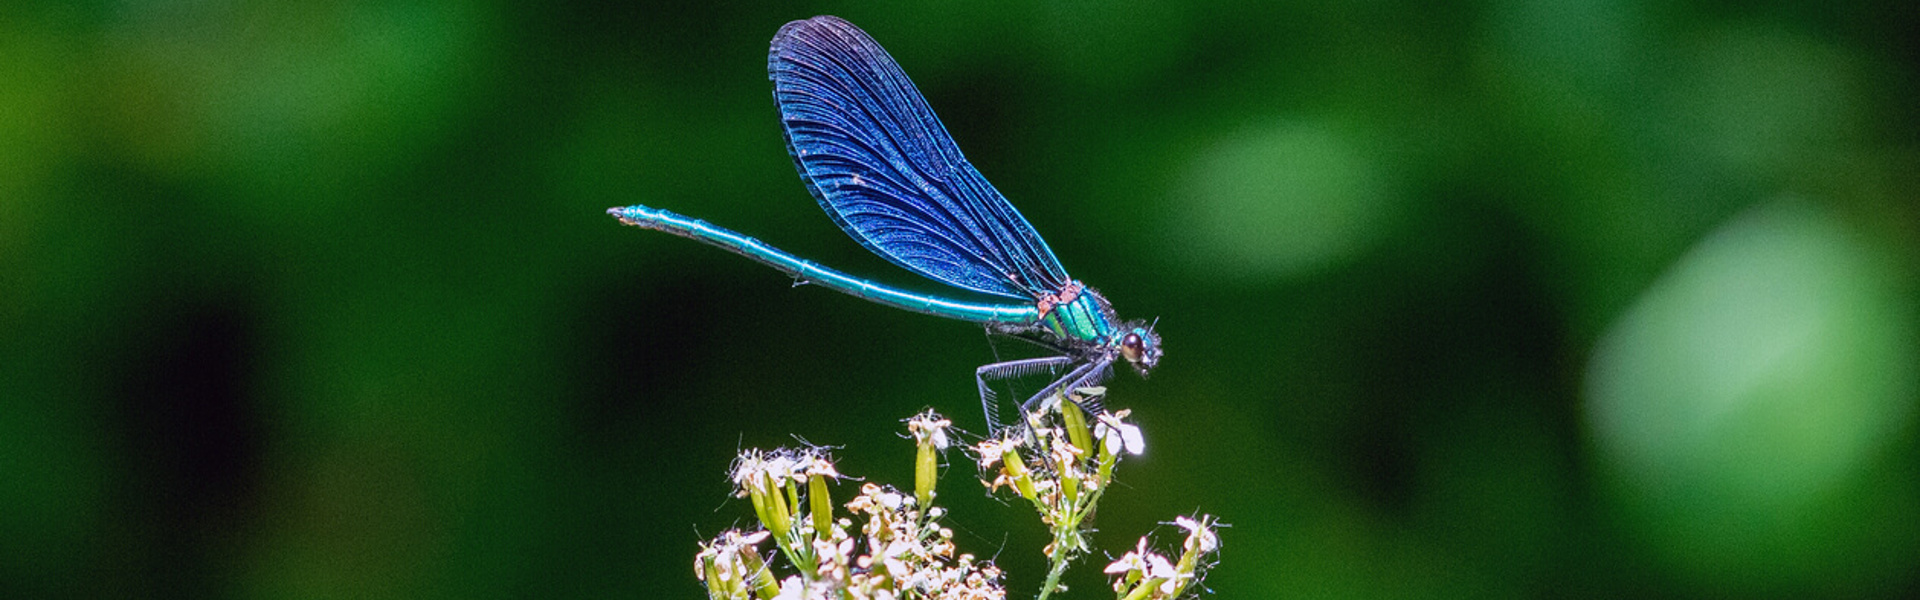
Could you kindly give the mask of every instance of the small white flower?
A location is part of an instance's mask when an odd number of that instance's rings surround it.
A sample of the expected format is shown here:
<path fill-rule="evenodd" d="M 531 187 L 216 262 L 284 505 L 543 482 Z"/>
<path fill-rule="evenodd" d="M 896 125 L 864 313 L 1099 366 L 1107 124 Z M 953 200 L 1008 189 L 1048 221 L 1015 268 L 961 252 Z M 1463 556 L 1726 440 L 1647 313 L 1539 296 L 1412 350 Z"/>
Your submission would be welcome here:
<path fill-rule="evenodd" d="M 1132 552 L 1128 552 L 1119 559 L 1111 563 L 1102 571 L 1107 574 L 1121 574 L 1134 571 L 1139 571 L 1144 572 L 1147 566 L 1143 559 L 1137 554 Z"/>
<path fill-rule="evenodd" d="M 1108 574 L 1118 574 L 1133 571 L 1145 572 L 1148 567 L 1144 557 L 1151 554 L 1146 548 L 1148 540 L 1143 536 L 1138 542 L 1135 550 L 1128 552 L 1105 568 L 1104 572 Z"/>
<path fill-rule="evenodd" d="M 783 454 L 778 454 L 765 461 L 763 469 L 775 482 L 791 479 L 803 479 L 799 474 L 799 463 L 793 457 Z"/>
<path fill-rule="evenodd" d="M 736 493 L 737 497 L 745 497 L 752 491 L 761 490 L 764 479 L 760 476 L 765 464 L 764 456 L 757 450 L 750 450 L 741 454 L 736 461 L 731 476 L 732 480 L 738 489 Z"/>
<path fill-rule="evenodd" d="M 881 559 L 881 563 L 885 566 L 887 573 L 897 581 L 908 579 L 912 576 L 911 569 L 905 561 L 896 557 L 886 557 Z"/>
<path fill-rule="evenodd" d="M 1108 454 L 1117 455 L 1124 449 L 1128 454 L 1141 455 L 1144 451 L 1144 439 L 1139 427 L 1122 421 L 1129 414 L 1129 410 L 1122 410 L 1117 412 L 1099 415 L 1095 428 L 1095 434 L 1105 445 L 1105 449 Z"/>
<path fill-rule="evenodd" d="M 1212 526 L 1212 520 L 1208 517 L 1203 517 L 1198 520 L 1179 515 L 1176 519 L 1176 525 L 1188 531 L 1187 546 L 1191 549 L 1195 549 L 1204 554 L 1212 553 L 1219 548 L 1219 540 Z"/>
<path fill-rule="evenodd" d="M 1157 589 L 1162 596 L 1171 596 L 1185 586 L 1186 580 L 1191 579 L 1193 574 L 1182 572 L 1166 558 L 1155 553 L 1148 558 L 1149 566 L 1147 577 L 1151 579 L 1158 579 L 1162 580 Z"/>
<path fill-rule="evenodd" d="M 947 433 L 952 424 L 950 420 L 942 418 L 934 411 L 929 410 L 908 419 L 910 433 L 919 441 L 931 443 L 935 448 L 943 451 L 949 447 L 950 443 Z"/>
<path fill-rule="evenodd" d="M 900 506 L 904 503 L 904 498 L 901 494 L 889 491 L 877 494 L 875 498 L 880 505 L 890 510 L 899 510 Z"/>
<path fill-rule="evenodd" d="M 1148 577 L 1173 579 L 1180 576 L 1179 570 L 1168 558 L 1156 553 L 1149 553 L 1146 558 L 1149 567 L 1144 571 Z"/>
<path fill-rule="evenodd" d="M 805 596 L 806 588 L 805 584 L 798 575 L 793 575 L 783 580 L 780 587 L 780 591 L 774 600 L 804 600 Z"/>
<path fill-rule="evenodd" d="M 991 469 L 1002 459 L 1003 451 L 1000 441 L 989 439 L 981 442 L 973 447 L 974 452 L 977 457 L 978 467 L 983 472 Z"/>
<path fill-rule="evenodd" d="M 804 474 L 808 476 L 823 476 L 837 480 L 843 477 L 837 471 L 830 459 L 823 455 L 817 454 L 810 454 L 802 465 Z"/>
<path fill-rule="evenodd" d="M 915 545 L 912 541 L 903 539 L 897 539 L 890 542 L 880 549 L 879 555 L 887 559 L 893 559 L 913 553 L 915 549 Z"/>

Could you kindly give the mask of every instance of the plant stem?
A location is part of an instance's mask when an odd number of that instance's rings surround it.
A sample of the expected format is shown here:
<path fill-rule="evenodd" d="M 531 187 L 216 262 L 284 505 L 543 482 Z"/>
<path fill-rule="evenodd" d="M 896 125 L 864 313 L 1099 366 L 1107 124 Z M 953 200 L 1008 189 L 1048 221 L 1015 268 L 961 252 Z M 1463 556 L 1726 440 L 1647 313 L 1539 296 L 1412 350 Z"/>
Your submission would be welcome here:
<path fill-rule="evenodd" d="M 1065 547 L 1066 539 L 1062 536 L 1056 535 L 1054 543 L 1056 551 L 1055 555 L 1051 560 L 1050 571 L 1036 600 L 1047 600 L 1052 592 L 1058 588 L 1059 581 L 1066 567 L 1070 561 L 1072 551 Z"/>

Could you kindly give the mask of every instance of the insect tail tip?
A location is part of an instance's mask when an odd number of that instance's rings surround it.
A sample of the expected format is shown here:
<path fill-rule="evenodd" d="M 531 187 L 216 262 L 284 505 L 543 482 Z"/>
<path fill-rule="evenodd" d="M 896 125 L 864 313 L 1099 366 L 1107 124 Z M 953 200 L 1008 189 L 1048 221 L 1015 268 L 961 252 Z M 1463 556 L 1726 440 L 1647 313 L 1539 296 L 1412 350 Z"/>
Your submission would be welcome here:
<path fill-rule="evenodd" d="M 607 214 L 614 217 L 623 224 L 628 225 L 637 225 L 640 223 L 628 217 L 628 209 L 625 207 L 615 207 L 607 209 Z"/>

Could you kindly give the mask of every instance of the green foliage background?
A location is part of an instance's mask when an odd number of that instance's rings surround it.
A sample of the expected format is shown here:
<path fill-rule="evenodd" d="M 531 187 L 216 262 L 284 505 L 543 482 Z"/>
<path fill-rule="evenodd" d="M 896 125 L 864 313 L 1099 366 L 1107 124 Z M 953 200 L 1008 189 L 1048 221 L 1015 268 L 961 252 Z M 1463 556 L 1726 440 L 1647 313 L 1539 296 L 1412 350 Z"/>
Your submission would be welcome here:
<path fill-rule="evenodd" d="M 1150 380 L 1118 376 L 1110 403 L 1133 408 L 1150 444 L 1103 506 L 1097 542 L 1117 553 L 1176 513 L 1212 512 L 1231 525 L 1211 587 L 1222 597 L 1904 596 L 1920 588 L 1920 509 L 1915 440 L 1919 125 L 1915 108 L 1920 11 L 1912 1 L 1743 3 L 1534 0 L 1355 2 L 506 3 L 502 2 L 14 2 L 0 21 L 0 597 L 699 597 L 689 566 L 695 541 L 748 518 L 723 478 L 736 448 L 809 442 L 844 446 L 842 471 L 906 485 L 912 457 L 895 421 L 929 405 L 980 431 L 969 371 L 996 356 L 977 327 L 869 306 L 688 241 L 616 225 L 604 208 L 640 202 L 707 219 L 858 275 L 934 289 L 854 245 L 813 206 L 784 152 L 763 68 L 767 39 L 787 20 L 837 13 L 868 30 L 905 66 L 975 164 L 1038 226 L 1073 274 L 1106 293 L 1125 318 L 1159 318 L 1168 356 Z M 973 469 L 957 453 L 943 486 L 966 551 L 997 556 L 1022 594 L 1041 576 L 1042 527 L 974 490 Z M 1100 597 L 1100 579 L 1082 576 L 1072 597 Z"/>

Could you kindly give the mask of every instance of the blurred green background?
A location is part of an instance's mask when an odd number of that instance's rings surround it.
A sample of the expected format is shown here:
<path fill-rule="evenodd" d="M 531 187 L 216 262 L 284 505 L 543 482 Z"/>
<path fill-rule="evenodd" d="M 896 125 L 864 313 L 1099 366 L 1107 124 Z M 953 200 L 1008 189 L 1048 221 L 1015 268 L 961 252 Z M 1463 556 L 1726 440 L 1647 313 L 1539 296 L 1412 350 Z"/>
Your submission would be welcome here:
<path fill-rule="evenodd" d="M 1626 0 L 1375 2 L 494 3 L 490 2 L 13 2 L 0 15 L 0 597 L 701 597 L 689 564 L 697 541 L 750 518 L 724 478 L 736 449 L 810 442 L 843 446 L 841 470 L 882 482 L 910 483 L 911 451 L 896 420 L 929 405 L 980 431 L 970 369 L 995 357 L 979 327 L 891 310 L 811 287 L 697 243 L 617 225 L 603 209 L 640 202 L 711 220 L 857 275 L 937 290 L 862 250 L 820 214 L 786 157 L 764 70 L 767 41 L 784 21 L 836 13 L 865 28 L 903 64 L 975 164 L 1040 228 L 1072 274 L 1105 292 L 1125 318 L 1158 318 L 1168 355 L 1149 381 L 1122 372 L 1108 402 L 1133 408 L 1150 444 L 1103 506 L 1096 543 L 1117 553 L 1177 514 L 1211 512 L 1232 525 L 1210 587 L 1224 598 L 1911 596 L 1920 591 L 1920 445 L 1916 445 L 1920 239 L 1920 8 L 1912 1 L 1641 2 Z M 963 550 L 999 557 L 1017 597 L 1030 597 L 1044 567 L 1030 510 L 984 498 L 964 457 L 953 453 L 943 488 Z M 1073 597 L 1104 597 L 1096 556 L 1080 569 Z"/>

